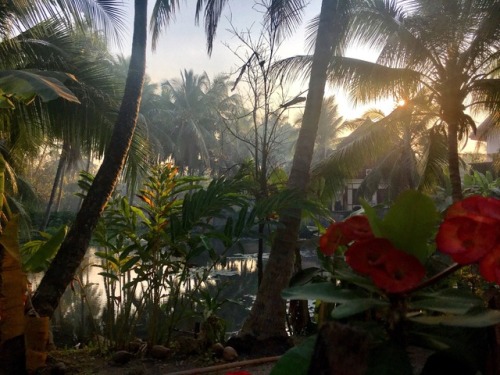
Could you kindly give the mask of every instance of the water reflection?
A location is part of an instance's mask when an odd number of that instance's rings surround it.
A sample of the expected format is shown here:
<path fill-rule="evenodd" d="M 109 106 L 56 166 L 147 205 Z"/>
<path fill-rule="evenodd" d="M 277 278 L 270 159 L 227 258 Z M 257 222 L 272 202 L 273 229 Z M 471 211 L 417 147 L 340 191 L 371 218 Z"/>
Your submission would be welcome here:
<path fill-rule="evenodd" d="M 103 325 L 106 318 L 105 308 L 110 308 L 105 298 L 111 294 L 105 290 L 106 284 L 103 276 L 99 274 L 103 271 L 102 266 L 102 259 L 94 255 L 95 249 L 91 250 L 83 262 L 76 281 L 67 290 L 62 299 L 53 319 L 55 341 L 59 345 L 72 346 L 95 333 L 103 332 Z M 254 301 L 257 290 L 257 255 L 253 243 L 249 242 L 245 247 L 245 253 L 236 252 L 226 257 L 224 262 L 211 269 L 203 286 L 211 296 L 216 296 L 221 303 L 220 307 L 216 312 L 226 323 L 226 329 L 229 334 L 238 330 L 242 325 Z M 115 303 L 118 309 L 119 304 L 124 302 L 123 298 L 127 298 L 123 289 L 123 284 L 127 281 L 133 280 L 135 276 L 134 272 L 129 272 L 122 282 L 114 286 Z M 302 247 L 303 266 L 307 266 L 317 262 L 314 247 L 306 245 Z M 181 290 L 188 293 L 191 288 L 191 281 L 195 280 L 196 274 L 206 272 L 206 266 L 190 268 L 190 280 Z M 141 300 L 141 295 L 149 286 L 143 281 L 131 298 Z M 192 321 L 187 325 L 180 328 L 189 330 L 193 328 Z M 169 291 L 164 287 L 164 295 L 168 297 Z M 264 253 L 264 260 L 268 259 L 269 253 Z M 199 313 L 203 306 L 195 306 Z M 193 320 L 200 320 L 200 315 Z"/>

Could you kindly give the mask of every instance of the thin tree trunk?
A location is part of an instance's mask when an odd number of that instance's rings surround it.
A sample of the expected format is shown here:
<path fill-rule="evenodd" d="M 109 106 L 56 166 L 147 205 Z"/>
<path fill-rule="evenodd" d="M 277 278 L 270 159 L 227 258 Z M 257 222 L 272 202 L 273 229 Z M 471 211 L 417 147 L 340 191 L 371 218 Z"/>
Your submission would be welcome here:
<path fill-rule="evenodd" d="M 62 196 L 64 184 L 65 175 L 66 171 L 67 170 L 63 169 L 60 176 L 58 189 L 56 202 L 54 210 L 55 214 L 59 212 Z"/>
<path fill-rule="evenodd" d="M 456 121 L 451 121 L 448 124 L 448 154 L 449 172 L 452 191 L 452 198 L 454 202 L 461 200 L 463 198 L 461 182 L 459 162 L 458 149 L 458 142 L 457 138 L 458 134 L 458 125 Z"/>
<path fill-rule="evenodd" d="M 297 242 L 301 215 L 301 211 L 298 209 L 291 213 L 280 215 L 280 222 L 263 277 L 262 283 L 251 311 L 242 328 L 240 335 L 249 335 L 262 339 L 277 337 L 286 337 L 286 309 L 285 302 L 281 297 L 281 291 L 288 285 L 294 262 L 294 251 Z M 337 4 L 337 0 L 323 0 L 309 84 L 309 88 L 302 125 L 297 142 L 290 177 L 288 183 L 288 188 L 299 190 L 305 194 L 310 180 L 310 169 L 321 110 L 327 74 L 327 70 L 334 40 L 335 23 L 333 21 Z"/>
<path fill-rule="evenodd" d="M 103 210 L 115 187 L 127 156 L 137 121 L 141 99 L 145 72 L 147 35 L 147 0 L 135 0 L 134 35 L 133 33 L 132 51 L 124 95 L 115 126 L 102 164 L 88 192 L 76 217 L 75 221 L 57 254 L 42 280 L 33 298 L 33 306 L 40 315 L 51 317 L 63 293 L 75 275 L 77 269 L 85 255 L 93 231 Z"/>
<path fill-rule="evenodd" d="M 47 205 L 43 220 L 39 228 L 40 231 L 44 231 L 46 228 L 50 219 L 50 215 L 57 190 L 60 184 L 61 177 L 63 174 L 63 172 L 69 152 L 69 143 L 65 140 L 63 144 L 59 161 L 50 196 Z"/>

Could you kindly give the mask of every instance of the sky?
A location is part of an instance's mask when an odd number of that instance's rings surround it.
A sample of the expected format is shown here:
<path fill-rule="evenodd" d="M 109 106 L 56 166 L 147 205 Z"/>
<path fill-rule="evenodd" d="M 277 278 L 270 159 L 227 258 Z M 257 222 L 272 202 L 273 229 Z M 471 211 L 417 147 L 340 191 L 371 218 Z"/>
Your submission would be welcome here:
<path fill-rule="evenodd" d="M 236 48 L 238 44 L 236 38 L 229 30 L 231 24 L 240 31 L 245 31 L 249 29 L 256 33 L 261 29 L 262 15 L 262 8 L 255 6 L 253 0 L 235 0 L 228 2 L 220 21 L 214 42 L 212 56 L 207 55 L 206 40 L 203 22 L 196 26 L 194 17 L 196 0 L 181 0 L 173 23 L 166 28 L 159 40 L 156 51 L 152 52 L 149 39 L 147 62 L 147 73 L 153 82 L 161 82 L 167 79 L 180 78 L 181 71 L 191 69 L 196 74 L 207 73 L 211 78 L 220 73 L 232 73 L 231 79 L 236 79 L 236 71 L 241 64 L 237 58 L 226 45 Z M 279 57 L 283 58 L 306 53 L 306 27 L 309 21 L 320 14 L 321 0 L 311 0 L 305 9 L 302 25 L 288 38 L 284 42 L 279 51 Z M 129 31 L 123 41 L 122 50 L 114 49 L 115 53 L 120 53 L 126 56 L 130 55 L 133 20 L 133 1 L 125 1 L 126 21 Z M 328 94 L 336 94 L 341 114 L 346 118 L 354 118 L 362 113 L 363 108 L 354 108 L 349 101 L 344 93 L 330 90 Z M 360 58 L 363 52 L 352 50 L 347 53 Z M 386 107 L 393 105 L 386 101 L 381 104 Z M 151 11 L 154 0 L 150 4 Z"/>
<path fill-rule="evenodd" d="M 195 0 L 180 0 L 180 8 L 177 12 L 173 23 L 167 27 L 160 38 L 156 52 L 152 52 L 149 45 L 148 52 L 148 74 L 154 81 L 158 81 L 179 76 L 181 69 L 193 69 L 197 75 L 205 71 L 211 76 L 223 72 L 235 71 L 237 61 L 224 43 L 235 44 L 235 37 L 227 30 L 231 24 L 241 30 L 246 30 L 250 28 L 255 31 L 259 30 L 262 17 L 261 8 L 253 7 L 254 0 L 233 0 L 228 3 L 221 18 L 217 31 L 212 55 L 208 56 L 206 46 L 206 39 L 203 22 L 195 26 Z M 283 57 L 304 53 L 305 51 L 304 45 L 305 35 L 304 25 L 289 39 L 285 43 L 282 51 Z M 123 44 L 122 53 L 126 55 L 130 55 L 131 40 L 133 21 L 133 1 L 126 1 L 125 5 L 127 14 L 126 20 L 129 29 L 129 33 Z M 319 14 L 321 2 L 317 0 L 312 0 L 305 10 L 304 20 L 308 20 Z M 153 0 L 150 3 L 150 12 L 154 1 Z"/>
<path fill-rule="evenodd" d="M 191 70 L 198 75 L 205 72 L 212 78 L 219 73 L 231 73 L 231 79 L 236 80 L 238 68 L 241 64 L 235 55 L 230 51 L 226 45 L 236 48 L 238 44 L 233 34 L 228 30 L 232 25 L 240 31 L 251 30 L 256 33 L 261 29 L 262 15 L 262 9 L 255 5 L 255 0 L 233 0 L 228 2 L 220 20 L 213 46 L 213 51 L 210 57 L 207 52 L 204 24 L 195 25 L 195 8 L 196 0 L 179 0 L 180 7 L 177 11 L 174 20 L 164 31 L 158 42 L 156 51 L 152 52 L 149 38 L 148 42 L 147 73 L 153 82 L 160 83 L 168 79 L 180 78 L 181 73 L 184 69 Z M 306 53 L 306 27 L 310 20 L 319 15 L 321 6 L 321 0 L 311 0 L 305 8 L 302 25 L 288 38 L 284 42 L 279 51 L 279 57 L 283 58 Z M 346 119 L 352 119 L 360 116 L 366 109 L 376 107 L 388 114 L 398 103 L 386 99 L 379 102 L 359 107 L 353 106 L 344 92 L 337 89 L 327 89 L 326 95 L 335 94 L 340 114 Z M 114 48 L 115 52 L 130 56 L 133 24 L 133 1 L 124 1 L 128 34 L 124 36 L 121 50 Z M 362 50 L 351 48 L 346 51 L 346 56 L 375 61 L 377 53 L 367 50 Z M 472 151 L 477 142 L 469 140 L 467 147 L 468 151 Z M 154 3 L 154 0 L 149 1 L 150 13 Z"/>

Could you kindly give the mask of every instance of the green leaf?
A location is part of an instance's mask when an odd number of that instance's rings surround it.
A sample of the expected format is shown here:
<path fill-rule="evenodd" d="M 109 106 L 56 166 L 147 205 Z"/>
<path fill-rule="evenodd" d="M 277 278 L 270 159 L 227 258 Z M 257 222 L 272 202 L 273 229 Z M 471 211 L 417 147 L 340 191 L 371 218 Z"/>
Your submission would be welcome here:
<path fill-rule="evenodd" d="M 293 300 L 320 300 L 324 302 L 337 303 L 344 303 L 363 298 L 364 296 L 354 291 L 340 288 L 329 282 L 325 282 L 321 283 L 316 283 L 288 288 L 283 290 L 281 294 L 284 299 Z"/>
<path fill-rule="evenodd" d="M 314 349 L 317 336 L 315 335 L 306 339 L 299 345 L 287 351 L 278 361 L 271 371 L 270 375 L 276 375 L 307 374 L 310 362 Z"/>
<path fill-rule="evenodd" d="M 368 365 L 368 369 L 365 375 L 412 375 L 413 372 L 410 360 L 404 346 L 399 346 L 395 343 L 388 341 L 375 348 L 371 351 Z"/>
<path fill-rule="evenodd" d="M 317 267 L 310 267 L 303 269 L 298 272 L 294 275 L 292 277 L 289 283 L 290 288 L 291 287 L 300 285 L 304 285 L 310 282 L 314 277 L 320 273 L 321 273 L 321 268 Z"/>
<path fill-rule="evenodd" d="M 67 233 L 68 226 L 63 226 L 53 235 L 51 236 L 49 240 L 42 244 L 36 252 L 28 259 L 24 265 L 25 270 L 29 272 L 40 272 L 44 270 L 48 261 L 56 254 L 60 247 Z"/>
<path fill-rule="evenodd" d="M 409 307 L 412 309 L 419 309 L 436 311 L 451 314 L 465 314 L 473 308 L 482 306 L 483 302 L 481 298 L 471 293 L 457 289 L 447 289 L 433 293 L 424 293 L 417 295 L 422 298 L 411 301 Z"/>
<path fill-rule="evenodd" d="M 354 284 L 363 288 L 370 292 L 380 294 L 380 289 L 375 286 L 371 280 L 354 272 L 351 268 L 347 268 L 342 270 L 340 269 L 335 269 L 334 273 L 334 277 L 339 280 L 345 281 Z"/>
<path fill-rule="evenodd" d="M 115 274 L 108 272 L 100 272 L 99 275 L 103 276 L 103 277 L 112 279 L 118 281 L 119 281 L 119 279 Z"/>
<path fill-rule="evenodd" d="M 0 73 L 0 93 L 2 98 L 9 97 L 13 97 L 21 101 L 28 103 L 32 100 L 34 96 L 39 96 L 45 102 L 59 98 L 62 98 L 71 102 L 80 103 L 78 99 L 62 82 L 68 79 L 76 80 L 73 76 L 64 73 L 32 70 L 2 70 Z"/>
<path fill-rule="evenodd" d="M 378 218 L 376 210 L 372 207 L 370 205 L 366 200 L 361 199 L 361 204 L 368 219 L 373 233 L 376 237 L 378 237 L 382 236 L 382 233 L 380 227 L 381 220 Z"/>
<path fill-rule="evenodd" d="M 382 236 L 387 238 L 399 249 L 417 257 L 423 263 L 430 254 L 431 249 L 428 245 L 428 242 L 435 230 L 439 216 L 432 199 L 419 192 L 411 190 L 407 190 L 399 196 L 384 218 L 380 225 L 382 232 Z"/>
<path fill-rule="evenodd" d="M 0 243 L 4 248 L 10 255 L 10 256 L 20 262 L 19 230 L 19 215 L 15 214 L 11 218 L 7 223 L 0 236 Z M 2 199 L 0 195 L 0 200 Z"/>
<path fill-rule="evenodd" d="M 431 316 L 422 316 L 410 318 L 410 320 L 418 323 L 430 325 L 439 325 L 465 327 L 480 328 L 495 325 L 500 323 L 500 310 L 485 310 L 478 313 L 463 315 L 453 315 Z"/>
<path fill-rule="evenodd" d="M 362 299 L 352 300 L 347 303 L 339 305 L 333 310 L 331 314 L 332 318 L 337 319 L 342 319 L 365 311 L 375 307 L 385 306 L 389 306 L 389 303 L 384 301 L 368 298 L 364 298 Z"/>
<path fill-rule="evenodd" d="M 129 270 L 139 262 L 141 258 L 140 256 L 133 256 L 124 263 L 121 267 L 120 271 L 123 273 L 128 271 Z"/>
<path fill-rule="evenodd" d="M 115 258 L 113 254 L 111 254 L 104 252 L 95 252 L 95 255 L 100 258 L 105 260 L 116 265 L 117 266 L 119 266 L 119 259 Z"/>

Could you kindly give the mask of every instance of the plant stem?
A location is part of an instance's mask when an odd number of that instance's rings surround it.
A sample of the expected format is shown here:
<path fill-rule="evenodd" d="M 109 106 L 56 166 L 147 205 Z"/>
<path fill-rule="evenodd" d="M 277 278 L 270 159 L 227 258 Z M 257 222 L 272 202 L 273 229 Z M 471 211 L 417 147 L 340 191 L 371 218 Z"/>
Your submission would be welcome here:
<path fill-rule="evenodd" d="M 464 265 L 456 263 L 454 263 L 447 268 L 438 273 L 414 287 L 406 291 L 405 290 L 405 294 L 409 294 L 414 292 L 425 288 L 431 285 L 453 273 L 464 266 Z"/>

